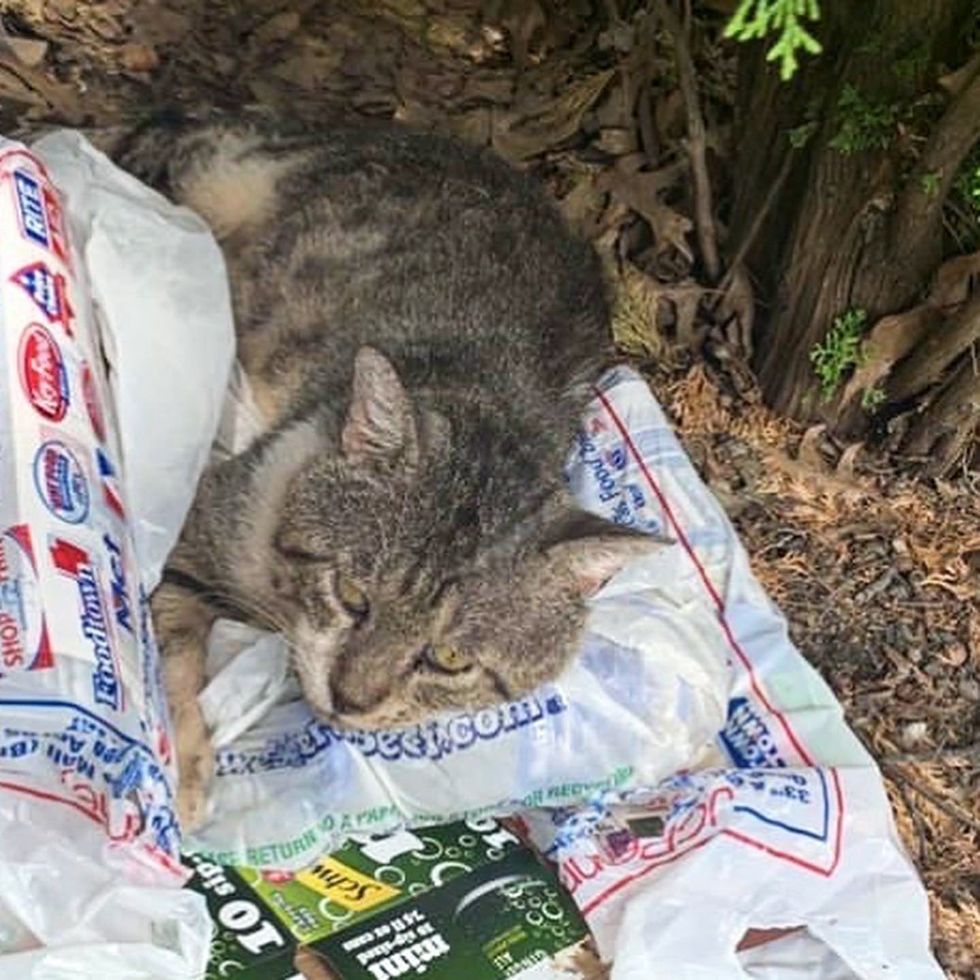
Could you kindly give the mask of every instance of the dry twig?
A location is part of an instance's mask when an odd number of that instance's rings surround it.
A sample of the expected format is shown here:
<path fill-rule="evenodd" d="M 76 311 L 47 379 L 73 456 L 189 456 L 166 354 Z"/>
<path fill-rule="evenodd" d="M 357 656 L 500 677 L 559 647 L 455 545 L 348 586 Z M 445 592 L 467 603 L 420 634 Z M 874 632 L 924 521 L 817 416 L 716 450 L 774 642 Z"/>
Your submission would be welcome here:
<path fill-rule="evenodd" d="M 980 835 L 980 819 L 954 805 L 904 772 L 900 764 L 881 760 L 881 764 L 894 778 L 903 782 L 913 791 L 919 794 L 931 804 L 951 818 L 969 828 L 976 833 Z"/>
<path fill-rule="evenodd" d="M 924 750 L 917 752 L 890 753 L 882 755 L 880 759 L 882 764 L 887 764 L 917 762 L 933 762 L 942 764 L 945 760 L 971 758 L 980 759 L 980 743 L 961 747 L 944 747 Z"/>
<path fill-rule="evenodd" d="M 674 40 L 679 83 L 686 107 L 688 139 L 685 147 L 689 158 L 694 180 L 695 222 L 699 245 L 707 276 L 711 283 L 717 282 L 721 269 L 714 222 L 712 192 L 706 164 L 706 131 L 699 105 L 695 70 L 686 32 L 667 0 L 657 0 L 656 9 Z"/>
<path fill-rule="evenodd" d="M 748 229 L 729 264 L 726 272 L 718 286 L 719 297 L 714 305 L 719 305 L 732 284 L 736 269 L 742 264 L 757 238 L 768 215 L 779 194 L 791 168 L 793 157 L 792 151 L 788 151 L 784 157 L 780 170 L 767 192 L 765 199 L 757 210 Z"/>

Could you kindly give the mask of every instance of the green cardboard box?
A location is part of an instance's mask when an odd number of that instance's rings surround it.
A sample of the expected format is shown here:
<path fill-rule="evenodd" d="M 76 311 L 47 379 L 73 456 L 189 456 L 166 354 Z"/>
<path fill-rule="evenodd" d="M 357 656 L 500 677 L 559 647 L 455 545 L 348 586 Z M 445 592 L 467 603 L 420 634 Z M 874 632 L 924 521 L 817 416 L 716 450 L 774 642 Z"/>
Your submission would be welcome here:
<path fill-rule="evenodd" d="M 424 976 L 426 980 L 541 980 L 571 976 L 554 964 L 568 964 L 589 936 L 580 914 L 551 871 L 509 831 L 494 820 L 485 819 L 401 832 L 383 837 L 360 836 L 312 866 L 296 873 L 225 867 L 193 854 L 185 859 L 195 873 L 187 886 L 205 895 L 216 929 L 206 980 L 292 980 L 306 975 L 321 980 L 378 980 Z"/>

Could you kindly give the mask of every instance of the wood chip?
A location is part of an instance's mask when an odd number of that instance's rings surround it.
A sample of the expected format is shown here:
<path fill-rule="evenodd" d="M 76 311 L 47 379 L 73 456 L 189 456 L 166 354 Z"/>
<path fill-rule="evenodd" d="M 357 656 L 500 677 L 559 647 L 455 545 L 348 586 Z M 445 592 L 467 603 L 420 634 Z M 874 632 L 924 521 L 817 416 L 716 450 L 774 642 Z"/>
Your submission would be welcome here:
<path fill-rule="evenodd" d="M 292 36 L 300 28 L 301 20 L 299 12 L 291 9 L 275 15 L 264 22 L 253 32 L 250 39 L 253 45 L 261 47 L 285 40 Z"/>
<path fill-rule="evenodd" d="M 120 50 L 120 62 L 126 70 L 139 73 L 150 72 L 160 66 L 160 57 L 155 48 L 149 45 L 137 43 L 129 43 L 122 46 Z"/>
<path fill-rule="evenodd" d="M 44 61 L 50 44 L 44 40 L 31 38 L 11 36 L 7 35 L 0 39 L 0 45 L 10 51 L 21 64 L 31 67 L 36 67 Z"/>

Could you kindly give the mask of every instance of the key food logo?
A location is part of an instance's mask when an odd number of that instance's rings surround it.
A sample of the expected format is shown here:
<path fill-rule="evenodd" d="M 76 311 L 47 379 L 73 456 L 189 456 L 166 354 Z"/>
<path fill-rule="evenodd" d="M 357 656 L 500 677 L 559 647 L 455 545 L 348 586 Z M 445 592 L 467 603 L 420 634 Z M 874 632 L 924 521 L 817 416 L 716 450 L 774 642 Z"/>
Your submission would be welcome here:
<path fill-rule="evenodd" d="M 104 600 L 96 569 L 88 550 L 64 539 L 55 538 L 50 545 L 51 560 L 57 571 L 75 581 L 78 590 L 79 608 L 79 624 L 83 635 L 91 644 L 95 665 L 92 678 L 94 701 L 122 711 L 123 705 L 123 692 Z"/>

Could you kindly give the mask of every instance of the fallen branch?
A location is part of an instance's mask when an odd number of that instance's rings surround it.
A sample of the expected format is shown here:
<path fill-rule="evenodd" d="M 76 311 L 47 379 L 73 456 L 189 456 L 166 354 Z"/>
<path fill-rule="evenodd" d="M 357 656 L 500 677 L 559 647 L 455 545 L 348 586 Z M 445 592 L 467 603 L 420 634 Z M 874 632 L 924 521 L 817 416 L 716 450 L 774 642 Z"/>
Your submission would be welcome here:
<path fill-rule="evenodd" d="M 896 763 L 936 763 L 941 764 L 948 760 L 980 759 L 980 742 L 962 747 L 947 747 L 923 750 L 918 752 L 890 753 L 881 756 L 879 761 L 885 765 Z"/>
<path fill-rule="evenodd" d="M 650 91 L 650 76 L 649 71 L 640 91 L 637 108 L 637 114 L 641 145 L 650 165 L 655 166 L 659 156 L 659 146 L 654 125 L 652 99 Z"/>
<path fill-rule="evenodd" d="M 686 33 L 676 14 L 665 0 L 657 0 L 656 9 L 674 40 L 679 83 L 686 109 L 688 138 L 686 146 L 694 181 L 695 225 L 700 250 L 708 278 L 712 284 L 717 281 L 721 268 L 714 222 L 712 193 L 706 165 L 706 131 L 699 105 L 695 70 Z"/>
<path fill-rule="evenodd" d="M 778 196 L 790 170 L 793 158 L 792 151 L 788 151 L 784 158 L 777 176 L 768 189 L 762 205 L 756 210 L 751 224 L 729 264 L 727 270 L 718 287 L 720 295 L 715 305 L 721 302 L 732 283 L 736 269 L 740 267 L 755 242 L 770 211 Z"/>
<path fill-rule="evenodd" d="M 894 787 L 901 799 L 903 804 L 911 819 L 915 830 L 918 844 L 918 864 L 924 863 L 928 852 L 928 831 L 921 813 L 914 805 L 907 786 L 897 779 L 893 781 Z"/>
<path fill-rule="evenodd" d="M 651 56 L 654 46 L 654 32 L 656 24 L 655 15 L 643 16 L 637 26 L 637 47 L 647 52 L 644 74 L 640 85 L 636 108 L 636 114 L 641 146 L 646 155 L 648 163 L 655 167 L 659 161 L 660 147 L 656 129 L 651 88 L 654 74 Z"/>

